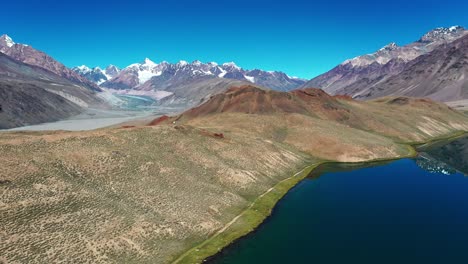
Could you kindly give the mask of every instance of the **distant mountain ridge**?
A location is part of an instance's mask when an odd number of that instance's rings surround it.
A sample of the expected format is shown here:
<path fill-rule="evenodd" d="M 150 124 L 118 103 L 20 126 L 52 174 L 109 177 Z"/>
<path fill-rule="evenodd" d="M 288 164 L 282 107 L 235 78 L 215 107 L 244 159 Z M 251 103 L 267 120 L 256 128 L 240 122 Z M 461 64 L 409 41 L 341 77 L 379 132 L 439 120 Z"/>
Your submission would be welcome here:
<path fill-rule="evenodd" d="M 234 62 L 220 64 L 214 62 L 204 63 L 197 60 L 190 63 L 183 61 L 174 64 L 164 61 L 160 63 L 156 63 L 147 58 L 143 62 L 132 64 L 125 68 L 112 74 L 107 72 L 107 67 L 104 71 L 98 68 L 91 69 L 85 66 L 72 68 L 75 72 L 104 87 L 113 89 L 124 90 L 136 90 L 143 91 L 160 90 L 175 83 L 184 83 L 203 78 L 223 78 L 249 82 L 272 89 L 285 91 L 294 89 L 304 84 L 307 80 L 289 76 L 283 72 L 275 71 L 265 71 L 258 69 L 250 70 L 246 70 L 238 66 Z"/>
<path fill-rule="evenodd" d="M 16 43 L 8 35 L 4 34 L 5 35 L 0 36 L 0 52 L 7 55 L 15 60 L 25 63 L 30 65 L 37 66 L 50 71 L 73 82 L 78 85 L 86 87 L 94 91 L 103 91 L 96 84 L 92 82 L 71 70 L 64 65 L 45 53 L 41 51 L 35 49 L 29 45 Z"/>
<path fill-rule="evenodd" d="M 404 46 L 399 46 L 395 43 L 391 43 L 385 46 L 374 53 L 356 57 L 345 61 L 331 70 L 305 83 L 302 87 L 316 87 L 321 88 L 331 94 L 341 94 L 350 95 L 356 98 L 374 98 L 386 95 L 411 95 L 409 94 L 394 93 L 388 89 L 385 93 L 380 92 L 388 88 L 380 86 L 388 80 L 388 79 L 398 75 L 409 68 L 415 60 L 424 55 L 429 55 L 434 51 L 443 48 L 457 40 L 468 35 L 468 31 L 459 25 L 446 28 L 437 28 L 423 35 L 419 40 Z M 430 96 L 430 93 L 418 94 L 413 92 L 412 96 Z"/>
<path fill-rule="evenodd" d="M 399 73 L 380 80 L 375 80 L 365 85 L 359 82 L 347 88 L 344 93 L 353 94 L 355 98 L 375 98 L 390 95 L 401 95 L 415 97 L 426 97 L 443 102 L 448 102 L 457 101 L 468 98 L 468 34 L 446 45 L 440 46 L 429 53 L 420 56 L 406 64 Z"/>
<path fill-rule="evenodd" d="M 72 70 L 78 74 L 99 85 L 111 79 L 120 73 L 120 69 L 114 65 L 110 65 L 104 69 L 102 69 L 99 67 L 90 68 L 85 65 L 84 65 L 72 68 Z"/>
<path fill-rule="evenodd" d="M 0 129 L 29 125 L 60 120 L 80 113 L 86 108 L 92 106 L 104 106 L 105 102 L 93 91 L 85 87 L 78 86 L 73 82 L 46 69 L 17 61 L 7 55 L 0 53 Z"/>

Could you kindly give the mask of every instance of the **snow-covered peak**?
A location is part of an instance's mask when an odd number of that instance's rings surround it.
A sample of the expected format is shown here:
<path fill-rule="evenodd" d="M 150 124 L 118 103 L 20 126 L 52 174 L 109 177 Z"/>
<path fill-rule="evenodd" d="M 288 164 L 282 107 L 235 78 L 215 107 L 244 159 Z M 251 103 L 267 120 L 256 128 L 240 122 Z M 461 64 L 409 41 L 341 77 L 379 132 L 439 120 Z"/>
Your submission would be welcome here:
<path fill-rule="evenodd" d="M 201 66 L 202 64 L 202 62 L 198 60 L 196 60 L 191 63 L 191 64 L 195 66 Z"/>
<path fill-rule="evenodd" d="M 223 63 L 222 66 L 227 67 L 229 67 L 240 70 L 241 68 L 237 66 L 234 62 L 226 62 L 228 63 Z"/>
<path fill-rule="evenodd" d="M 75 67 L 80 73 L 85 74 L 91 72 L 91 69 L 85 65 L 83 65 Z"/>
<path fill-rule="evenodd" d="M 140 64 L 145 65 L 151 67 L 157 66 L 157 64 L 152 61 L 148 58 L 145 58 L 143 62 Z"/>
<path fill-rule="evenodd" d="M 148 69 L 149 68 L 153 68 L 157 66 L 159 64 L 154 63 L 153 61 L 148 58 L 145 58 L 142 62 L 138 63 L 135 63 L 131 64 L 124 69 L 137 69 L 144 68 Z"/>
<path fill-rule="evenodd" d="M 1 36 L 0 37 L 0 44 L 2 44 L 2 43 L 8 47 L 11 47 L 16 44 L 12 39 L 12 38 L 5 34 Z"/>
<path fill-rule="evenodd" d="M 182 60 L 177 63 L 171 63 L 164 61 L 160 63 L 156 63 L 147 58 L 142 62 L 132 64 L 121 70 L 111 64 L 103 70 L 96 68 L 90 69 L 83 65 L 75 69 L 81 68 L 82 75 L 100 85 L 104 83 L 104 87 L 111 87 L 114 85 L 121 87 L 122 83 L 132 88 L 148 89 L 151 87 L 158 86 L 160 83 L 171 82 L 173 77 L 179 81 L 184 80 L 189 80 L 193 78 L 209 78 L 209 76 L 221 78 L 226 78 L 252 82 L 261 85 L 278 85 L 278 87 L 297 87 L 300 80 L 297 78 L 292 78 L 281 72 L 277 71 L 271 71 L 269 72 L 258 69 L 252 70 L 246 70 L 238 66 L 233 62 L 229 62 L 219 65 L 215 62 L 202 63 L 199 59 L 189 63 L 186 61 Z M 87 70 L 90 71 L 88 75 L 82 72 Z"/>
<path fill-rule="evenodd" d="M 453 26 L 449 27 L 449 29 L 451 32 L 459 30 L 464 30 L 464 28 L 458 25 Z"/>
<path fill-rule="evenodd" d="M 451 41 L 461 36 L 462 35 L 466 34 L 466 30 L 463 27 L 459 26 L 452 26 L 450 27 L 440 27 L 430 31 L 424 35 L 423 35 L 419 41 L 420 42 L 426 43 L 435 42 L 443 40 Z"/>
<path fill-rule="evenodd" d="M 183 60 L 180 60 L 177 64 L 177 66 L 182 67 L 188 65 L 188 62 Z"/>
<path fill-rule="evenodd" d="M 104 69 L 107 71 L 119 71 L 119 68 L 116 66 L 111 64 L 109 65 Z"/>
<path fill-rule="evenodd" d="M 398 49 L 398 45 L 394 42 L 392 42 L 388 44 L 380 49 L 379 51 L 390 51 Z"/>
<path fill-rule="evenodd" d="M 111 64 L 112 65 L 107 66 L 105 69 L 105 74 L 112 78 L 113 77 L 117 75 L 120 71 L 121 70 L 117 67 Z M 110 79 L 109 77 L 108 79 Z"/>
<path fill-rule="evenodd" d="M 431 51 L 439 45 L 453 41 L 468 34 L 467 30 L 460 26 L 453 26 L 448 28 L 442 27 L 434 29 L 427 33 L 417 41 L 404 46 L 399 46 L 393 42 L 378 50 L 377 52 L 360 56 L 345 61 L 340 65 L 347 67 L 364 67 L 376 63 L 382 65 L 384 65 L 393 60 L 411 61 L 421 55 Z"/>

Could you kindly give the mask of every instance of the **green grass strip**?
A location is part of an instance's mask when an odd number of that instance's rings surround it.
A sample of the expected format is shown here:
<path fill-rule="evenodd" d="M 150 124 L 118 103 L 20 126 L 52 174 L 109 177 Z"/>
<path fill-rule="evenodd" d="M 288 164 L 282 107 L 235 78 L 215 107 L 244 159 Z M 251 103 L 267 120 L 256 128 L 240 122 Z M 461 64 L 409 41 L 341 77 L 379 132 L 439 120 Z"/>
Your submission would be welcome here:
<path fill-rule="evenodd" d="M 246 235 L 252 231 L 257 227 L 270 215 L 272 210 L 278 201 L 293 187 L 302 180 L 306 178 L 312 171 L 322 163 L 318 163 L 306 167 L 291 177 L 282 181 L 257 198 L 250 206 L 211 237 L 195 247 L 189 250 L 172 262 L 175 264 L 186 263 L 200 263 L 208 257 L 214 255 L 234 241 Z"/>

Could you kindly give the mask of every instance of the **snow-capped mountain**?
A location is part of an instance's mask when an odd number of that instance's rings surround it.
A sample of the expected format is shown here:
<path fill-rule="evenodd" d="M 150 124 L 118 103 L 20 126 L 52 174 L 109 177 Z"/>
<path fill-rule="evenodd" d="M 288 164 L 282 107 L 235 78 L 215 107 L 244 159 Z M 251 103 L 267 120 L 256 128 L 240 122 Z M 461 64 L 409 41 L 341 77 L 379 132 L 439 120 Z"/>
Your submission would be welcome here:
<path fill-rule="evenodd" d="M 132 64 L 116 73 L 112 73 L 107 70 L 103 71 L 99 69 L 90 69 L 84 66 L 73 68 L 76 72 L 106 88 L 127 90 L 131 89 L 138 90 L 162 90 L 166 87 L 177 83 L 184 84 L 193 80 L 211 78 L 225 78 L 254 83 L 258 85 L 278 90 L 290 90 L 296 88 L 305 83 L 305 80 L 298 78 L 289 76 L 284 73 L 278 71 L 248 70 L 243 69 L 232 62 L 226 63 L 220 65 L 214 62 L 204 63 L 197 60 L 190 63 L 182 61 L 173 64 L 165 61 L 156 63 L 147 58 L 143 62 Z M 104 82 L 106 75 L 113 78 L 107 78 Z"/>
<path fill-rule="evenodd" d="M 369 99 L 385 96 L 403 96 L 424 97 L 443 102 L 456 102 L 468 99 L 468 81 L 466 77 L 468 74 L 468 34 L 445 45 L 440 45 L 427 54 L 422 55 L 411 61 L 405 64 L 397 74 L 363 82 L 359 81 L 347 87 L 344 92 L 351 94 L 356 98 Z"/>
<path fill-rule="evenodd" d="M 37 50 L 32 47 L 28 45 L 16 43 L 7 35 L 2 35 L 0 38 L 0 52 L 3 53 L 17 61 L 27 64 L 39 67 L 45 69 L 71 81 L 80 86 L 82 86 L 95 91 L 101 91 L 101 89 L 94 83 L 90 81 L 68 68 L 64 65 L 45 53 L 41 51 Z"/>
<path fill-rule="evenodd" d="M 104 70 L 99 67 L 90 68 L 84 65 L 72 68 L 73 71 L 93 82 L 99 85 L 111 79 L 117 75 L 120 71 L 120 69 L 113 65 L 110 65 L 104 69 Z"/>
<path fill-rule="evenodd" d="M 344 61 L 342 64 L 350 64 L 353 66 L 364 66 L 369 65 L 375 62 L 382 65 L 386 64 L 393 59 L 400 59 L 404 61 L 410 61 L 421 55 L 431 51 L 436 47 L 442 44 L 451 42 L 467 34 L 467 31 L 463 27 L 457 26 L 453 26 L 448 28 L 437 28 L 427 33 L 417 41 L 408 45 L 400 47 L 395 43 L 393 42 L 383 47 L 376 52 L 371 54 L 368 54 Z"/>
<path fill-rule="evenodd" d="M 453 26 L 448 28 L 440 27 L 435 29 L 425 34 L 418 42 L 425 43 L 433 43 L 441 41 L 445 41 L 449 42 L 453 41 L 466 34 L 467 33 L 465 29 L 463 27 L 459 26 Z"/>
<path fill-rule="evenodd" d="M 395 43 L 391 43 L 383 47 L 374 53 L 359 56 L 345 61 L 328 72 L 317 77 L 306 83 L 301 87 L 316 87 L 321 88 L 332 94 L 346 94 L 355 95 L 348 92 L 350 87 L 356 86 L 359 83 L 363 90 L 368 86 L 376 82 L 380 82 L 389 77 L 400 73 L 404 69 L 405 65 L 419 57 L 432 51 L 442 45 L 448 44 L 468 34 L 468 31 L 459 26 L 444 28 L 437 28 L 427 33 L 417 41 L 404 46 L 399 46 Z"/>
<path fill-rule="evenodd" d="M 3 50 L 7 50 L 5 49 L 10 48 L 16 44 L 9 36 L 5 34 L 5 35 L 0 36 L 0 50 L 3 54 Z"/>

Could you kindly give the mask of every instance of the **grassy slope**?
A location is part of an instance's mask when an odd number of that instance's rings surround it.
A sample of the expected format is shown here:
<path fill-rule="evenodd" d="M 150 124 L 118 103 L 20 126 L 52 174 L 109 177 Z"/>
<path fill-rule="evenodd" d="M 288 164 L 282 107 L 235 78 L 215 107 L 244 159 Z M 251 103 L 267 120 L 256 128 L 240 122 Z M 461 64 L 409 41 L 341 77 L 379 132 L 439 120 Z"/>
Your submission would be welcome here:
<path fill-rule="evenodd" d="M 225 113 L 188 120 L 180 119 L 177 126 L 167 125 L 140 128 L 99 130 L 90 132 L 10 133 L 0 134 L 0 161 L 2 165 L 0 191 L 0 241 L 0 251 L 4 260 L 37 263 L 56 261 L 106 263 L 166 263 L 179 258 L 184 263 L 202 259 L 259 224 L 280 197 L 307 173 L 288 178 L 305 166 L 325 160 L 350 161 L 362 161 L 407 156 L 410 149 L 401 142 L 423 141 L 468 130 L 468 121 L 465 117 L 441 106 L 419 102 L 402 105 L 385 102 L 362 103 L 345 101 L 341 104 L 350 110 L 351 116 L 338 122 L 306 115 L 292 114 L 259 115 L 255 114 Z M 242 212 L 241 217 L 221 233 L 217 233 Z M 224 133 L 225 139 L 213 137 L 213 133 Z M 187 250 L 198 246 L 209 238 L 208 242 L 184 255 Z"/>
<path fill-rule="evenodd" d="M 0 242 L 0 254 L 9 261 L 18 261 L 30 263 L 41 263 L 57 260 L 68 262 L 90 261 L 95 262 L 156 263 L 167 263 L 174 257 L 223 227 L 250 204 L 257 197 L 314 159 L 285 145 L 254 138 L 218 139 L 206 136 L 191 128 L 179 129 L 160 127 L 95 131 L 87 133 L 16 133 L 0 134 L 0 160 L 2 167 L 0 178 L 4 183 L 0 187 Z"/>

